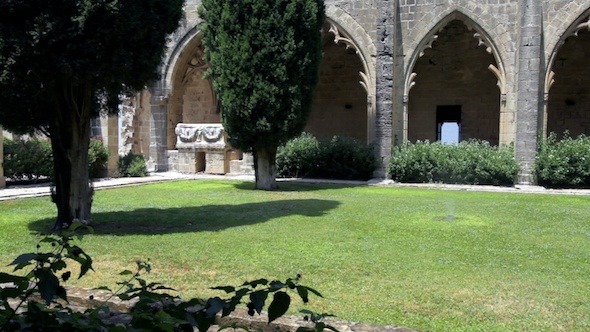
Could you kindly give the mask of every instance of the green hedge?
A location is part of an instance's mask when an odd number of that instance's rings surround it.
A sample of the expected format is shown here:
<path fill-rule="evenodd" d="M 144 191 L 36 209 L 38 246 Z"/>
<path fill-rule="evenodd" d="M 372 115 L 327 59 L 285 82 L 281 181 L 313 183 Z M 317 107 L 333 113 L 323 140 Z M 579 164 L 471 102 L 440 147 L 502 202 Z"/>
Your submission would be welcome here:
<path fill-rule="evenodd" d="M 519 167 L 514 157 L 513 147 L 495 147 L 484 141 L 471 140 L 462 142 L 456 145 L 449 145 L 438 142 L 431 143 L 427 141 L 423 142 L 410 143 L 400 146 L 393 147 L 389 167 L 389 171 L 393 180 L 400 182 L 417 182 L 426 183 L 437 182 L 458 184 L 512 185 L 518 173 Z"/>
<path fill-rule="evenodd" d="M 551 133 L 548 138 L 540 141 L 539 147 L 534 168 L 536 178 L 539 185 L 552 188 L 590 188 L 590 137 L 585 135 L 581 135 L 576 138 L 572 138 L 566 133 L 562 139 L 558 140 L 556 133 Z"/>
<path fill-rule="evenodd" d="M 101 140 L 95 139 L 91 139 L 89 146 L 89 174 L 90 178 L 98 178 L 105 177 L 106 175 L 109 152 Z"/>
<path fill-rule="evenodd" d="M 17 181 L 27 181 L 53 177 L 53 161 L 51 143 L 47 140 L 43 140 L 36 138 L 26 140 L 22 139 L 11 140 L 7 138 L 3 138 L 4 165 L 4 175 L 9 179 Z"/>
<path fill-rule="evenodd" d="M 304 177 L 351 180 L 369 180 L 377 166 L 373 147 L 364 144 L 352 138 L 335 136 L 331 141 L 326 142 L 320 141 L 311 134 L 305 133 L 290 141 L 278 148 L 276 161 L 278 177 Z"/>
<path fill-rule="evenodd" d="M 11 140 L 7 138 L 3 138 L 4 165 L 4 175 L 9 179 L 15 181 L 34 181 L 42 179 L 49 179 L 53 177 L 53 157 L 50 141 L 34 137 L 29 139 L 21 139 Z M 108 158 L 108 151 L 101 140 L 91 139 L 89 147 L 89 174 L 91 178 L 97 178 L 104 175 Z"/>
<path fill-rule="evenodd" d="M 127 155 L 119 157 L 119 161 L 118 166 L 119 170 L 119 174 L 124 177 L 144 177 L 148 175 L 147 167 L 146 166 L 144 156 L 141 154 L 135 154 L 130 151 Z"/>

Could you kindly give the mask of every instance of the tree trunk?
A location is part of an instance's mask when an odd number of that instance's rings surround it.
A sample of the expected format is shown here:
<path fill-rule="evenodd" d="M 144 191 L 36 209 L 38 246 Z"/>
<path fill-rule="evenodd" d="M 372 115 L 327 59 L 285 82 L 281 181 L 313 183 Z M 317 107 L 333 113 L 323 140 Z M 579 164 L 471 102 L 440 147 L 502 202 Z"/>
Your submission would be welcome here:
<path fill-rule="evenodd" d="M 92 106 L 92 90 L 88 87 L 74 87 L 69 89 L 72 93 L 63 98 L 56 108 L 56 114 L 54 122 L 50 126 L 49 130 L 52 146 L 54 163 L 55 189 L 52 195 L 53 200 L 57 207 L 58 213 L 54 229 L 57 230 L 67 228 L 76 219 L 86 223 L 90 223 L 90 216 L 93 192 L 89 179 L 89 173 L 88 152 L 90 136 L 90 117 Z"/>
<path fill-rule="evenodd" d="M 277 148 L 275 147 L 273 148 L 267 148 L 255 149 L 253 152 L 254 159 L 255 177 L 255 188 L 263 190 L 274 190 L 278 189 L 276 182 L 276 154 Z"/>

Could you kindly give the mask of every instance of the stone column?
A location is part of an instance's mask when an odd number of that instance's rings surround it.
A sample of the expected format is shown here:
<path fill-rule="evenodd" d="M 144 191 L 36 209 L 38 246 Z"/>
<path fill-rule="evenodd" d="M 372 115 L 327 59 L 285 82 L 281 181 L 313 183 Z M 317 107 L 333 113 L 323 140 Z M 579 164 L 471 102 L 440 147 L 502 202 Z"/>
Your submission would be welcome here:
<path fill-rule="evenodd" d="M 407 141 L 408 111 L 408 97 L 405 90 L 405 54 L 403 46 L 402 30 L 401 21 L 402 23 L 401 10 L 399 0 L 395 0 L 395 5 L 394 34 L 393 39 L 394 43 L 393 48 L 393 72 L 392 74 L 395 79 L 393 82 L 392 119 L 393 124 L 392 133 L 392 145 L 400 145 Z"/>
<path fill-rule="evenodd" d="M 107 176 L 112 177 L 118 177 L 119 175 L 118 167 L 119 155 L 119 134 L 118 115 L 108 116 L 107 123 L 107 138 L 106 143 L 109 154 L 107 165 Z"/>
<path fill-rule="evenodd" d="M 517 76 L 517 124 L 515 151 L 517 159 L 520 165 L 520 171 L 517 180 L 518 184 L 528 185 L 535 183 L 532 169 L 536 154 L 539 119 L 539 111 L 542 106 L 541 68 L 542 44 L 542 2 L 537 0 L 522 0 L 521 7 L 520 38 L 518 47 Z"/>
<path fill-rule="evenodd" d="M 168 170 L 167 149 L 167 100 L 159 89 L 151 91 L 150 107 L 151 105 L 150 130 L 150 140 L 148 162 L 148 171 L 156 172 Z"/>
<path fill-rule="evenodd" d="M 393 55 L 394 25 L 394 0 L 376 0 L 375 3 L 379 9 L 376 30 L 376 46 L 377 50 L 376 59 L 376 117 L 375 140 L 377 153 L 381 160 L 381 164 L 378 170 L 375 171 L 374 177 L 383 178 L 387 176 L 387 166 L 391 153 L 392 140 L 393 82 Z"/>
<path fill-rule="evenodd" d="M 0 188 L 4 188 L 5 186 L 5 179 L 3 171 L 3 138 L 2 127 L 0 127 Z"/>

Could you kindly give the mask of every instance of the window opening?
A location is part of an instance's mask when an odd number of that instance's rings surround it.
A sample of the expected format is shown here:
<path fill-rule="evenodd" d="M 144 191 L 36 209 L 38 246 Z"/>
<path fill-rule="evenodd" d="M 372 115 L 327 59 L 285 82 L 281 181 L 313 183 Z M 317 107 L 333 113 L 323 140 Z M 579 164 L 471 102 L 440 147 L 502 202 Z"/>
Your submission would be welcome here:
<path fill-rule="evenodd" d="M 441 106 L 437 106 L 437 111 L 436 115 L 437 121 L 437 139 L 443 143 L 448 144 L 458 144 L 461 140 L 461 105 L 443 105 Z"/>

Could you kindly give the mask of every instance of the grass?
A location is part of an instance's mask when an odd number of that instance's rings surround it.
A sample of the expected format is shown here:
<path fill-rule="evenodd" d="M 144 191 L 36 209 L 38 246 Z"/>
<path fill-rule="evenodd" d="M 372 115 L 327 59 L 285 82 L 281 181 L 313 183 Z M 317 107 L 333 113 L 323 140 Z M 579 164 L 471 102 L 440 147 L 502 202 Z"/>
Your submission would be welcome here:
<path fill-rule="evenodd" d="M 324 293 L 325 299 L 312 299 L 310 309 L 336 314 L 341 319 L 407 327 L 423 331 L 590 331 L 590 197 L 469 192 L 289 183 L 283 183 L 281 192 L 254 191 L 251 183 L 200 180 L 174 182 L 99 191 L 95 195 L 93 212 L 96 234 L 86 237 L 81 245 L 94 259 L 95 271 L 75 284 L 87 287 L 115 284 L 118 271 L 133 267 L 136 259 L 150 258 L 155 270 L 148 278 L 178 289 L 183 297 L 220 295 L 207 288 L 218 285 L 237 284 L 260 277 L 284 279 L 301 271 L 304 283 Z M 47 197 L 0 202 L 0 262 L 9 263 L 17 254 L 34 249 L 39 233 L 51 227 L 55 211 Z"/>

